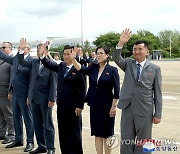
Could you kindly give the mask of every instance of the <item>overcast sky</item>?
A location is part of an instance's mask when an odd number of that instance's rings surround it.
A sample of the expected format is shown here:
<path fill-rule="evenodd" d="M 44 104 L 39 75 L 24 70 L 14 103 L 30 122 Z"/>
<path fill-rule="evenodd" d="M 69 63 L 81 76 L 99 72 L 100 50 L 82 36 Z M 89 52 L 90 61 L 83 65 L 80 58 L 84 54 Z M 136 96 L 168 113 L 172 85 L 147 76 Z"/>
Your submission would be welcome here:
<path fill-rule="evenodd" d="M 69 38 L 81 38 L 81 0 L 0 0 L 0 41 L 6 41 L 17 42 L 22 37 L 26 37 L 29 41 L 42 40 L 48 36 L 55 36 Z M 156 34 L 162 30 L 176 30 L 180 31 L 180 0 L 108 0 L 82 0 L 83 4 L 83 31 L 84 39 L 88 39 L 91 40 L 100 35 L 112 31 L 116 32 L 120 32 L 127 27 L 131 29 L 134 33 L 138 30 L 143 29 L 148 30 Z"/>

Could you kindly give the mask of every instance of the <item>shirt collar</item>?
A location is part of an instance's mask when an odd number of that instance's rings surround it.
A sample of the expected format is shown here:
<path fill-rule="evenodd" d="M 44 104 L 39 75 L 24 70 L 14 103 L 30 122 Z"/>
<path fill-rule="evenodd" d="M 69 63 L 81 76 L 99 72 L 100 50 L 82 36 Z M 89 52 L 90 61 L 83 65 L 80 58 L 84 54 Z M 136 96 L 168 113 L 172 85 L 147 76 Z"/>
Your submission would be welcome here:
<path fill-rule="evenodd" d="M 69 70 L 72 68 L 73 64 L 69 65 L 66 66 L 69 67 Z"/>
<path fill-rule="evenodd" d="M 140 64 L 141 66 L 142 67 L 143 67 L 146 61 L 146 58 L 145 60 L 139 63 L 136 61 L 136 64 Z"/>
<path fill-rule="evenodd" d="M 24 55 L 24 59 L 26 59 L 29 54 L 25 54 L 27 55 Z"/>

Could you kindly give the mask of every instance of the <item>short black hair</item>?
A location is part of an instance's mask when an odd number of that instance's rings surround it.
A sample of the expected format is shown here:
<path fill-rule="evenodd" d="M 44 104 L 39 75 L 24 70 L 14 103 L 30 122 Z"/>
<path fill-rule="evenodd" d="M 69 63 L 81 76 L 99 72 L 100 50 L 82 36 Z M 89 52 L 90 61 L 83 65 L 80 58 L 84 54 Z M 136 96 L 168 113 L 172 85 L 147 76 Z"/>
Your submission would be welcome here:
<path fill-rule="evenodd" d="M 54 53 L 53 57 L 54 56 L 60 56 L 59 53 Z"/>
<path fill-rule="evenodd" d="M 105 54 L 109 54 L 110 56 L 110 48 L 108 46 L 104 45 L 105 46 L 98 46 L 95 51 L 96 55 L 98 50 L 99 49 L 103 49 L 105 53 Z M 108 64 L 109 60 L 110 57 L 107 58 L 107 62 Z"/>
<path fill-rule="evenodd" d="M 95 52 L 97 53 L 98 49 L 103 49 L 106 54 L 110 54 L 110 48 L 109 47 L 104 45 L 105 46 L 99 46 L 97 47 Z"/>
<path fill-rule="evenodd" d="M 4 43 L 2 44 L 7 43 L 10 45 L 10 49 L 12 49 L 12 43 L 10 42 L 2 42 Z"/>
<path fill-rule="evenodd" d="M 43 43 L 41 43 L 37 45 L 37 50 L 38 48 L 38 47 L 43 45 Z M 48 45 L 46 45 L 46 49 L 48 50 Z"/>
<path fill-rule="evenodd" d="M 73 50 L 74 48 L 74 46 L 66 45 L 64 47 L 63 53 L 64 51 L 64 50 L 69 49 Z"/>
<path fill-rule="evenodd" d="M 137 40 L 134 44 L 134 45 L 143 44 L 144 44 L 144 46 L 148 48 L 149 47 L 149 43 L 147 41 L 143 40 Z"/>

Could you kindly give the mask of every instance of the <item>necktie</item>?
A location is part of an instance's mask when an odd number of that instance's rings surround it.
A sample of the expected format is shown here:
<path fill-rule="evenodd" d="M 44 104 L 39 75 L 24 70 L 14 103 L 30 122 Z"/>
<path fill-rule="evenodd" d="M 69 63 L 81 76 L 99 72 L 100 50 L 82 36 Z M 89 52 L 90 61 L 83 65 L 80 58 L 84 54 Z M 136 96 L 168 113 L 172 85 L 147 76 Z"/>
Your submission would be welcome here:
<path fill-rule="evenodd" d="M 18 65 L 18 69 L 19 71 L 22 67 L 19 63 Z"/>
<path fill-rule="evenodd" d="M 68 73 L 69 67 L 66 67 L 65 74 L 64 75 L 64 79 Z"/>
<path fill-rule="evenodd" d="M 137 67 L 137 82 L 139 80 L 140 76 L 140 70 L 141 66 L 138 62 Z"/>
<path fill-rule="evenodd" d="M 39 73 L 42 67 L 42 62 L 40 60 L 39 65 Z"/>

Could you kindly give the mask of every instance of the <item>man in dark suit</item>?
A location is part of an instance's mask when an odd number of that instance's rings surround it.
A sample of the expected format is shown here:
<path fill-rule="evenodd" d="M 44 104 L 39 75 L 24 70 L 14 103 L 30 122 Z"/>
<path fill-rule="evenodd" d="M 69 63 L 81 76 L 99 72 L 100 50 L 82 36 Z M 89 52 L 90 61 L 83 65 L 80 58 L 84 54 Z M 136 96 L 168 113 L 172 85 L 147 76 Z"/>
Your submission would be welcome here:
<path fill-rule="evenodd" d="M 13 116 L 11 99 L 11 95 L 9 92 L 9 86 L 12 69 L 11 65 L 7 63 L 0 59 L 0 97 L 0 140 L 6 139 L 1 143 L 4 144 L 9 143 L 14 140 L 15 133 L 14 132 L 14 125 Z M 12 56 L 11 43 L 9 42 L 4 42 L 2 45 L 2 51 L 6 54 Z M 7 132 L 7 137 L 6 135 Z"/>
<path fill-rule="evenodd" d="M 95 51 L 94 51 L 92 52 L 91 53 L 91 57 L 87 58 L 88 64 L 89 65 L 94 64 L 98 64 L 98 61 L 97 60 Z"/>
<path fill-rule="evenodd" d="M 84 55 L 83 54 L 82 48 L 81 47 L 76 49 L 78 49 L 78 50 L 76 58 L 77 62 L 78 62 L 83 66 L 87 66 L 88 62 L 87 57 Z"/>
<path fill-rule="evenodd" d="M 71 53 L 74 47 L 72 46 L 65 46 L 64 48 L 63 55 L 64 61 L 59 64 L 57 64 L 53 63 L 43 56 L 43 48 L 41 51 L 41 60 L 45 67 L 58 73 L 58 78 L 57 99 L 57 116 L 58 122 L 59 138 L 60 146 L 62 154 L 81 154 L 83 153 L 82 146 L 82 119 L 81 114 L 84 104 L 84 100 L 86 91 L 86 87 L 83 75 L 75 69 L 72 63 Z"/>
<path fill-rule="evenodd" d="M 83 66 L 87 67 L 88 63 L 88 59 L 87 59 L 86 55 L 83 54 L 83 51 L 81 47 L 79 47 L 78 49 L 77 47 L 77 52 L 78 50 L 76 58 L 77 62 L 78 62 Z M 83 74 L 85 80 L 85 84 L 87 81 L 87 76 Z"/>
<path fill-rule="evenodd" d="M 46 152 L 49 154 L 55 154 L 54 140 L 55 134 L 55 133 L 52 116 L 52 108 L 56 99 L 56 98 L 57 77 L 55 72 L 49 70 L 43 66 L 39 59 L 35 59 L 32 61 L 27 61 L 23 60 L 24 58 L 23 52 L 24 44 L 26 44 L 26 40 L 22 39 L 20 44 L 20 48 L 21 50 L 19 55 L 19 63 L 23 66 L 27 67 L 32 70 L 31 71 L 31 77 L 29 90 L 28 97 L 28 101 L 32 106 L 33 120 L 36 138 L 37 140 L 38 148 L 33 151 L 30 151 L 31 154 L 42 153 Z M 41 43 L 37 48 L 37 54 L 39 57 L 39 48 L 41 47 Z M 48 55 L 48 50 L 46 50 L 46 55 Z"/>
<path fill-rule="evenodd" d="M 7 145 L 6 148 L 13 148 L 19 146 L 23 146 L 23 118 L 25 123 L 27 138 L 27 144 L 24 150 L 26 152 L 32 150 L 32 149 L 34 145 L 34 132 L 32 116 L 31 107 L 30 105 L 27 105 L 27 97 L 29 85 L 30 71 L 28 68 L 23 67 L 18 64 L 18 58 L 17 54 L 15 57 L 8 56 L 1 51 L 0 52 L 0 59 L 1 59 L 8 63 L 12 65 L 12 76 L 10 80 L 10 89 L 13 93 L 12 103 L 13 111 L 13 115 L 15 130 L 15 139 L 12 144 Z M 33 59 L 32 58 L 29 54 L 30 48 L 29 43 L 25 48 L 24 50 L 25 54 L 25 59 L 26 61 L 30 61 Z"/>
<path fill-rule="evenodd" d="M 116 63 L 125 73 L 125 75 L 120 95 L 118 107 L 122 109 L 121 124 L 121 140 L 125 142 L 122 143 L 126 143 L 129 141 L 143 141 L 151 139 L 152 131 L 152 123 L 156 124 L 160 123 L 161 119 L 162 109 L 162 99 L 161 84 L 162 80 L 161 71 L 160 67 L 148 61 L 147 56 L 149 55 L 148 44 L 146 41 L 135 41 L 133 48 L 133 53 L 134 59 L 130 58 L 123 59 L 121 55 L 121 51 L 124 44 L 130 39 L 131 33 L 130 29 L 125 29 L 122 33 L 120 37 L 118 45 L 114 53 L 113 58 Z M 129 145 L 121 144 L 121 154 L 144 154 L 143 150 L 143 146 L 133 145 Z"/>

